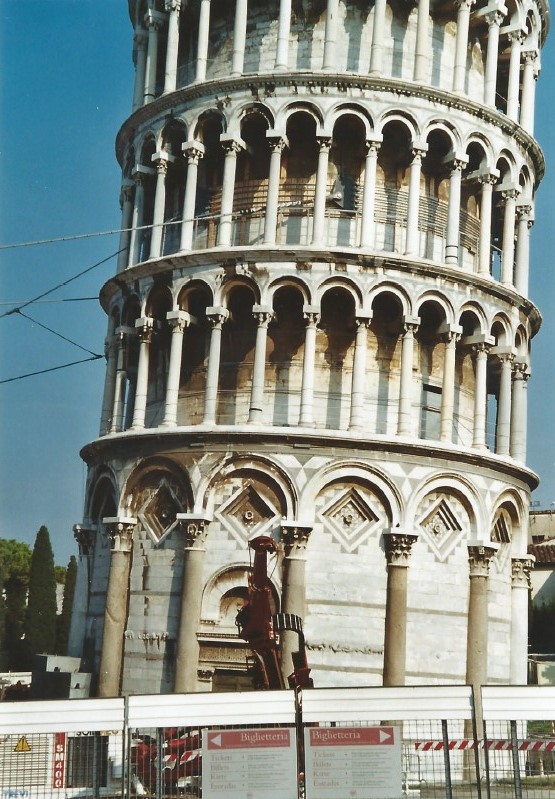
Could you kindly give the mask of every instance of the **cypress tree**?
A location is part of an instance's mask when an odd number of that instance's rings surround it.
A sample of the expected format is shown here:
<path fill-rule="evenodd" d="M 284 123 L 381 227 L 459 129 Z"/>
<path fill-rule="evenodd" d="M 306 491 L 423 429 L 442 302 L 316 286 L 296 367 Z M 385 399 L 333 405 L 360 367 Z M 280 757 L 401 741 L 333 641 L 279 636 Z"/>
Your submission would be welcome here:
<path fill-rule="evenodd" d="M 29 574 L 32 553 L 30 547 L 23 543 L 15 540 L 0 539 L 0 566 L 4 575 L 0 586 L 4 589 L 5 599 L 4 638 L 0 645 L 2 650 L 2 658 L 8 669 L 16 671 L 24 669 L 22 661 L 22 638 L 24 631 L 25 612 Z"/>
<path fill-rule="evenodd" d="M 27 668 L 32 668 L 33 655 L 44 653 L 54 653 L 56 644 L 56 618 L 57 614 L 56 587 L 54 561 L 48 529 L 42 525 L 37 534 L 31 560 L 27 611 L 25 625 L 25 632 L 24 649 Z"/>
<path fill-rule="evenodd" d="M 77 562 L 75 556 L 71 556 L 66 571 L 61 614 L 57 617 L 57 637 L 56 652 L 60 655 L 66 655 L 69 636 L 72 609 L 77 573 Z"/>

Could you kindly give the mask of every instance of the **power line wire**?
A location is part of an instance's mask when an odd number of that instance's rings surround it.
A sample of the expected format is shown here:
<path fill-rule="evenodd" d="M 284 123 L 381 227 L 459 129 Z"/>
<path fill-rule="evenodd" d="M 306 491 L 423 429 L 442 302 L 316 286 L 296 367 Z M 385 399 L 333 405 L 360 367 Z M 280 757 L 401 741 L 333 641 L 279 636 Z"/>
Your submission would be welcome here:
<path fill-rule="evenodd" d="M 94 356 L 80 360 L 49 368 L 1 380 L 0 381 L 0 385 L 3 384 L 20 380 L 30 377 L 40 375 L 70 367 L 76 365 L 97 360 L 104 356 L 98 355 L 94 355 Z"/>
<path fill-rule="evenodd" d="M 24 308 L 42 299 L 60 288 L 65 286 L 100 266 L 119 254 L 123 250 L 120 249 L 105 258 L 88 267 L 72 277 L 58 284 L 52 288 L 23 303 L 22 304 L 0 314 L 0 319 L 13 314 L 18 313 Z"/>
<path fill-rule="evenodd" d="M 35 301 L 35 304 L 51 304 L 69 302 L 93 301 L 98 301 L 98 295 L 93 297 L 88 297 L 66 298 L 54 299 L 38 301 Z M 8 301 L 0 301 L 0 306 L 24 307 L 22 305 L 28 301 L 23 301 L 17 302 L 13 300 Z"/>
<path fill-rule="evenodd" d="M 18 308 L 17 314 L 47 331 L 87 353 L 96 357 L 103 357 L 89 349 L 84 347 L 73 340 L 67 337 L 44 324 L 26 314 Z"/>

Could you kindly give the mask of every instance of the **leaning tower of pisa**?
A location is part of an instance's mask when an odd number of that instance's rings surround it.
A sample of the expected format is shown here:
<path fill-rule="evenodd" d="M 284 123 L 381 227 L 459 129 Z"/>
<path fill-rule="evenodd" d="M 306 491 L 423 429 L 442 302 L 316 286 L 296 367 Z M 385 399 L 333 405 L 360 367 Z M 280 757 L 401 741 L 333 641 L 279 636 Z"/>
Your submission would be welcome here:
<path fill-rule="evenodd" d="M 526 682 L 528 576 L 531 563 L 526 556 L 529 496 L 538 479 L 526 466 L 526 387 L 530 372 L 530 345 L 542 318 L 528 298 L 529 244 L 535 192 L 545 167 L 533 134 L 534 90 L 550 13 L 544 0 L 129 0 L 136 72 L 132 112 L 119 131 L 115 148 L 122 170 L 122 219 L 117 271 L 100 292 L 107 318 L 106 373 L 99 437 L 82 450 L 89 476 L 83 520 L 75 529 L 81 557 L 70 647 L 95 674 L 98 695 L 247 688 L 246 646 L 238 637 L 234 619 L 246 596 L 250 539 L 261 534 L 274 537 L 279 549 L 270 571 L 274 608 L 302 616 L 315 686 Z M 284 633 L 280 643 L 284 674 L 290 673 L 292 643 Z"/>

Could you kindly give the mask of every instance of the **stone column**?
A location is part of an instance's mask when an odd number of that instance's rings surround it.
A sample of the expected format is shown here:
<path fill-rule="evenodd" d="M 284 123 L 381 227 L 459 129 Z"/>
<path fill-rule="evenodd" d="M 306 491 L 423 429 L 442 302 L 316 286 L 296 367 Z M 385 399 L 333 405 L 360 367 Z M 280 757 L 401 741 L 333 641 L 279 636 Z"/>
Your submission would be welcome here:
<path fill-rule="evenodd" d="M 468 159 L 456 158 L 451 162 L 451 168 L 449 185 L 448 216 L 446 232 L 445 257 L 445 261 L 448 265 L 457 266 L 459 261 L 459 235 L 460 213 L 461 189 L 462 171 Z"/>
<path fill-rule="evenodd" d="M 130 338 L 136 335 L 135 329 L 127 326 L 119 326 L 116 331 L 116 336 L 118 344 L 115 381 L 111 422 L 110 433 L 122 432 L 125 406 L 126 383 L 127 381 L 126 356 Z"/>
<path fill-rule="evenodd" d="M 193 513 L 177 513 L 177 519 L 185 536 L 180 616 L 177 637 L 176 663 L 174 693 L 193 692 L 198 691 L 198 669 L 200 648 L 197 635 L 200 620 L 202 595 L 204 586 L 203 571 L 207 530 L 211 518 Z"/>
<path fill-rule="evenodd" d="M 383 58 L 384 36 L 386 0 L 374 0 L 374 11 L 370 63 L 370 74 L 377 75 L 382 73 L 383 69 Z"/>
<path fill-rule="evenodd" d="M 162 427 L 175 427 L 177 422 L 177 410 L 180 380 L 183 343 L 183 335 L 185 330 L 191 322 L 191 316 L 185 311 L 180 310 L 167 313 L 167 319 L 172 328 L 171 344 L 166 393 L 164 418 L 161 424 Z"/>
<path fill-rule="evenodd" d="M 457 343 L 460 339 L 462 332 L 462 328 L 457 325 L 446 325 L 447 329 L 443 335 L 445 343 L 441 402 L 440 419 L 440 441 L 451 443 L 453 442 L 453 419 L 454 413 L 456 350 Z"/>
<path fill-rule="evenodd" d="M 478 273 L 482 276 L 491 276 L 491 234 L 492 202 L 493 186 L 496 182 L 498 177 L 498 173 L 496 169 L 496 174 L 490 173 L 481 176 L 479 180 L 482 186 L 480 198 L 480 221 L 479 244 L 479 262 Z"/>
<path fill-rule="evenodd" d="M 288 67 L 289 42 L 291 19 L 291 12 L 292 4 L 291 0 L 280 0 L 276 54 L 275 71 L 286 71 Z"/>
<path fill-rule="evenodd" d="M 455 58 L 453 78 L 453 92 L 464 92 L 467 68 L 468 38 L 469 28 L 470 12 L 475 0 L 454 0 L 458 10 L 457 15 L 457 21 L 455 51 Z"/>
<path fill-rule="evenodd" d="M 339 5 L 338 0 L 327 0 L 326 22 L 325 31 L 324 51 L 323 60 L 323 70 L 337 71 L 336 54 L 336 46 L 338 19 Z"/>
<path fill-rule="evenodd" d="M 136 522 L 136 518 L 126 517 L 107 517 L 102 520 L 111 541 L 111 553 L 104 619 L 104 624 L 99 674 L 98 694 L 99 698 L 117 697 L 120 693 L 123 662 L 124 638 L 127 615 L 133 532 Z"/>
<path fill-rule="evenodd" d="M 397 434 L 400 436 L 411 436 L 412 418 L 413 374 L 414 346 L 414 335 L 418 328 L 420 323 L 420 318 L 416 317 L 404 316 L 404 333 L 402 341 L 401 358 Z"/>
<path fill-rule="evenodd" d="M 400 533 L 384 533 L 387 563 L 387 578 L 385 620 L 383 686 L 403 686 L 405 682 L 406 658 L 407 604 L 407 572 L 412 546 L 417 539 L 416 535 Z"/>
<path fill-rule="evenodd" d="M 134 42 L 133 59 L 135 66 L 135 77 L 133 98 L 132 113 L 143 105 L 145 90 L 146 60 L 147 40 L 146 32 L 141 27 L 135 29 Z"/>
<path fill-rule="evenodd" d="M 158 52 L 158 45 L 159 31 L 165 20 L 164 15 L 150 9 L 146 14 L 144 22 L 148 32 L 148 38 L 145 71 L 144 104 L 151 102 L 154 98 L 156 94 L 156 79 Z"/>
<path fill-rule="evenodd" d="M 492 342 L 482 341 L 471 346 L 475 355 L 475 383 L 474 406 L 473 439 L 472 447 L 478 449 L 486 449 L 487 387 L 487 373 L 488 351 L 490 349 Z"/>
<path fill-rule="evenodd" d="M 83 653 L 83 647 L 85 636 L 87 613 L 91 580 L 91 565 L 96 537 L 96 528 L 92 526 L 77 524 L 73 527 L 74 537 L 78 545 L 79 550 L 77 564 L 77 570 L 67 651 L 68 656 L 81 657 Z"/>
<path fill-rule="evenodd" d="M 500 363 L 500 369 L 499 392 L 497 408 L 496 443 L 496 454 L 501 455 L 509 455 L 510 445 L 511 407 L 512 381 L 512 367 L 514 356 L 510 351 L 500 351 L 498 348 L 497 353 Z"/>
<path fill-rule="evenodd" d="M 132 227 L 129 244 L 129 266 L 139 263 L 141 256 L 141 248 L 144 236 L 143 224 L 144 220 L 144 183 L 146 175 L 150 174 L 154 174 L 154 170 L 150 168 L 137 165 L 133 173 L 133 179 L 135 183 L 134 205 L 133 210 L 131 226 Z"/>
<path fill-rule="evenodd" d="M 247 19 L 247 8 L 248 4 L 247 0 L 236 0 L 236 6 L 234 27 L 233 40 L 233 48 L 231 72 L 232 76 L 238 76 L 243 73 L 246 37 Z"/>
<path fill-rule="evenodd" d="M 499 8 L 485 15 L 485 19 L 488 25 L 488 30 L 486 60 L 484 83 L 484 104 L 491 107 L 495 108 L 496 104 L 496 95 L 497 73 L 499 54 L 499 41 L 500 27 L 508 10 L 504 7 L 504 12 Z"/>
<path fill-rule="evenodd" d="M 320 319 L 318 306 L 314 306 L 306 305 L 303 310 L 303 315 L 307 322 L 305 336 L 302 377 L 301 400 L 299 426 L 314 426 L 313 412 L 314 390 L 314 378 L 316 343 L 317 325 Z"/>
<path fill-rule="evenodd" d="M 226 308 L 213 306 L 206 309 L 206 317 L 212 327 L 211 333 L 206 380 L 205 394 L 204 421 L 205 424 L 215 424 L 216 420 L 216 415 L 218 384 L 219 375 L 222 328 L 225 321 L 229 317 L 229 313 Z"/>
<path fill-rule="evenodd" d="M 530 578 L 530 573 L 535 560 L 533 556 L 520 557 L 512 558 L 511 603 L 511 636 L 510 659 L 510 684 L 522 686 L 528 683 L 528 611 L 529 597 L 531 587 Z"/>
<path fill-rule="evenodd" d="M 218 246 L 227 246 L 231 245 L 233 217 L 233 206 L 237 155 L 245 146 L 243 141 L 237 138 L 226 134 L 221 134 L 220 140 L 225 151 L 225 160 L 224 164 L 220 219 L 218 235 Z"/>
<path fill-rule="evenodd" d="M 514 279 L 515 234 L 516 202 L 518 195 L 518 189 L 512 189 L 502 192 L 504 202 L 503 235 L 501 261 L 501 282 L 505 285 L 513 285 Z"/>
<path fill-rule="evenodd" d="M 365 397 L 366 365 L 368 329 L 372 318 L 372 313 L 366 314 L 357 313 L 356 318 L 356 322 L 357 328 L 353 361 L 352 377 L 351 400 L 349 431 L 363 430 L 364 426 L 364 405 Z"/>
<path fill-rule="evenodd" d="M 264 401 L 265 367 L 266 365 L 266 350 L 268 326 L 274 314 L 271 307 L 259 305 L 253 305 L 253 315 L 257 321 L 257 329 L 255 347 L 251 393 L 248 423 L 256 423 L 262 420 Z"/>
<path fill-rule="evenodd" d="M 537 65 L 539 61 L 537 50 L 533 50 L 523 53 L 523 58 L 524 64 L 523 68 L 521 98 L 520 119 L 520 125 L 531 135 L 533 135 L 534 128 L 536 77 L 537 79 L 538 69 Z"/>
<path fill-rule="evenodd" d="M 181 5 L 181 0 L 165 0 L 165 9 L 168 14 L 168 26 L 166 56 L 165 69 L 164 90 L 164 94 L 175 91 L 177 87 L 177 74 L 179 42 L 179 29 Z"/>
<path fill-rule="evenodd" d="M 328 165 L 329 153 L 331 145 L 331 137 L 327 136 L 317 136 L 319 152 L 315 190 L 314 211 L 312 239 L 312 244 L 318 246 L 325 246 L 326 242 L 326 221 L 325 217 L 328 176 Z"/>
<path fill-rule="evenodd" d="M 420 191 L 421 166 L 423 157 L 427 149 L 427 145 L 419 147 L 414 147 L 412 151 L 412 160 L 410 166 L 407 220 L 405 255 L 419 255 L 419 225 Z"/>
<path fill-rule="evenodd" d="M 110 430 L 111 423 L 114 404 L 114 398 L 116 378 L 116 373 L 118 362 L 118 357 L 119 342 L 116 333 L 106 336 L 105 342 L 104 351 L 107 364 L 105 377 L 99 435 L 102 436 L 107 434 Z"/>
<path fill-rule="evenodd" d="M 489 564 L 496 551 L 495 547 L 491 545 L 472 544 L 468 545 L 469 561 L 469 592 L 467 638 L 466 683 L 474 687 L 474 697 L 478 730 L 478 737 L 483 737 L 480 686 L 487 683 L 488 608 L 488 574 Z"/>
<path fill-rule="evenodd" d="M 375 249 L 375 203 L 377 159 L 381 141 L 374 139 L 370 139 L 366 141 L 365 177 L 364 180 L 362 210 L 361 233 L 360 247 L 367 247 L 371 249 Z"/>
<path fill-rule="evenodd" d="M 154 320 L 150 317 L 142 317 L 137 319 L 135 324 L 139 337 L 140 342 L 136 390 L 132 425 L 131 430 L 139 430 L 144 429 L 148 388 L 149 364 L 150 347 L 154 330 Z"/>
<path fill-rule="evenodd" d="M 516 208 L 517 226 L 516 250 L 515 257 L 515 272 L 514 285 L 516 290 L 526 298 L 528 294 L 529 282 L 530 236 L 530 229 L 533 224 L 531 205 L 518 205 Z"/>
<path fill-rule="evenodd" d="M 200 4 L 198 37 L 195 82 L 203 82 L 206 78 L 206 74 L 208 57 L 209 37 L 211 0 L 201 0 Z"/>
<path fill-rule="evenodd" d="M 134 205 L 133 200 L 135 186 L 134 182 L 127 180 L 123 180 L 120 196 L 121 218 L 121 226 L 118 249 L 117 268 L 118 273 L 125 270 L 129 263 L 130 245 L 130 229 L 132 226 Z"/>
<path fill-rule="evenodd" d="M 302 525 L 284 520 L 281 526 L 284 550 L 281 611 L 284 613 L 298 616 L 304 621 L 306 613 L 306 583 L 305 579 L 306 559 L 306 549 L 312 527 Z M 299 638 L 297 632 L 284 630 L 280 634 L 281 664 L 282 675 L 287 686 L 288 678 L 294 671 L 292 653 L 298 651 L 299 645 Z"/>
<path fill-rule="evenodd" d="M 198 172 L 198 164 L 204 153 L 204 146 L 200 141 L 192 140 L 182 144 L 182 149 L 187 157 L 187 170 L 184 197 L 180 247 L 181 250 L 191 250 L 193 246 L 197 184 Z"/>
<path fill-rule="evenodd" d="M 264 244 L 275 244 L 276 240 L 279 200 L 279 194 L 281 171 L 281 154 L 285 145 L 285 139 L 277 135 L 270 131 L 266 133 L 271 151 L 265 216 L 264 227 Z"/>
<path fill-rule="evenodd" d="M 512 387 L 510 438 L 510 454 L 512 458 L 524 464 L 526 457 L 527 402 L 527 381 L 529 376 L 527 364 L 523 362 L 514 364 Z"/>
<path fill-rule="evenodd" d="M 429 12 L 430 0 L 418 0 L 417 5 L 417 21 L 416 40 L 414 69 L 413 78 L 415 82 L 424 82 L 427 80 L 428 64 L 430 59 L 432 47 L 429 38 Z"/>
<path fill-rule="evenodd" d="M 508 118 L 516 122 L 518 121 L 519 111 L 520 76 L 521 62 L 521 51 L 524 38 L 522 31 L 519 30 L 509 33 L 509 38 L 511 45 L 507 94 L 507 114 Z"/>
<path fill-rule="evenodd" d="M 152 155 L 152 161 L 155 163 L 157 176 L 155 193 L 151 241 L 149 258 L 152 259 L 162 256 L 166 189 L 165 188 L 167 171 L 169 162 L 176 159 L 164 151 L 160 151 Z"/>

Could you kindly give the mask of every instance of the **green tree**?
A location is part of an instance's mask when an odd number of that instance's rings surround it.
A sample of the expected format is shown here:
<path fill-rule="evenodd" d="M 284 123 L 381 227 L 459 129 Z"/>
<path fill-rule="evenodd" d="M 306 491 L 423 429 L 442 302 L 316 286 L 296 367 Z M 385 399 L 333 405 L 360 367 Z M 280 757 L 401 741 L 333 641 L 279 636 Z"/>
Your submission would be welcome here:
<path fill-rule="evenodd" d="M 0 643 L 0 659 L 6 667 L 12 670 L 19 670 L 23 668 L 22 657 L 22 639 L 24 628 L 26 600 L 32 552 L 29 546 L 21 542 L 11 539 L 0 539 L 0 571 L 4 572 L 0 583 L 5 593 L 5 605 L 4 636 Z"/>
<path fill-rule="evenodd" d="M 54 561 L 48 529 L 42 525 L 37 534 L 31 560 L 29 579 L 27 612 L 25 622 L 24 659 L 27 668 L 32 668 L 33 655 L 44 653 L 54 653 L 56 645 L 56 618 L 57 614 L 56 587 Z"/>
<path fill-rule="evenodd" d="M 72 609 L 77 573 L 77 562 L 75 556 L 71 556 L 65 573 L 62 609 L 61 613 L 57 619 L 57 633 L 56 652 L 60 655 L 66 655 L 69 636 Z"/>
<path fill-rule="evenodd" d="M 0 672 L 6 671 L 9 667 L 5 642 L 6 603 L 4 597 L 4 592 L 3 588 L 5 580 L 5 576 L 4 565 L 0 559 Z"/>

